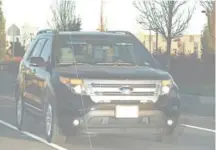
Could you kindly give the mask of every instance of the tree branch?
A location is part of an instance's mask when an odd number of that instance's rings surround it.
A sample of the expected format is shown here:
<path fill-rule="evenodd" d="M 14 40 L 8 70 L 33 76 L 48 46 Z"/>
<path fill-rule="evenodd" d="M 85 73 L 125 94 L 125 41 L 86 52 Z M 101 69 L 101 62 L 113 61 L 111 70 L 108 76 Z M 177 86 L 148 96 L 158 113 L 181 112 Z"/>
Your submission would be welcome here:
<path fill-rule="evenodd" d="M 181 1 L 168 1 L 154 0 L 150 1 L 142 0 L 135 0 L 133 4 L 136 9 L 137 10 L 139 15 L 138 22 L 144 29 L 151 27 L 156 28 L 152 30 L 154 31 L 158 31 L 164 38 L 174 38 L 182 34 L 183 31 L 187 28 L 195 9 L 195 7 L 191 8 L 188 8 L 187 12 L 188 12 L 186 16 L 185 13 L 181 13 L 186 11 L 184 7 L 188 5 L 187 0 Z M 170 31 L 171 29 L 171 37 L 168 37 L 168 31 Z M 170 22 L 171 24 L 168 23 Z"/>
<path fill-rule="evenodd" d="M 51 8 L 52 16 L 52 23 L 49 23 L 50 27 L 58 30 L 65 31 L 77 31 L 81 30 L 81 23 L 82 25 L 81 18 L 79 17 L 77 17 L 75 12 L 76 6 L 75 1 L 71 0 L 72 1 L 64 0 L 59 2 L 56 0 L 56 8 Z"/>
<path fill-rule="evenodd" d="M 207 1 L 200 0 L 200 4 L 205 10 L 206 11 L 211 11 L 209 12 L 213 11 L 213 9 L 215 1 L 211 0 L 207 0 Z"/>

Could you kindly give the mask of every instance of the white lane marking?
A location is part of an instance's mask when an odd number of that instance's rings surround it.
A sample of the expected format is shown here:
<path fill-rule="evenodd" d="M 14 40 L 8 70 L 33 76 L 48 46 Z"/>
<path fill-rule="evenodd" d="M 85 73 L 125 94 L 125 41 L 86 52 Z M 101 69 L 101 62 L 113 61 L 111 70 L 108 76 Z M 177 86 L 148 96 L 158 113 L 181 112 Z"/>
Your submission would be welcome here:
<path fill-rule="evenodd" d="M 14 130 L 18 130 L 16 127 L 8 123 L 1 120 L 0 119 L 0 123 L 3 125 L 8 126 L 6 127 L 10 128 Z"/>
<path fill-rule="evenodd" d="M 32 138 L 33 139 L 34 139 L 42 143 L 58 150 L 67 150 L 67 149 L 60 146 L 52 143 L 48 143 L 46 140 L 31 133 L 23 131 L 20 132 Z M 18 131 L 18 129 L 14 126 L 4 121 L 0 120 L 0 124 L 1 124 L 11 129 Z"/>
<path fill-rule="evenodd" d="M 215 130 L 206 128 L 195 126 L 184 124 L 180 124 L 186 127 L 200 130 L 211 132 L 216 133 L 216 131 Z"/>

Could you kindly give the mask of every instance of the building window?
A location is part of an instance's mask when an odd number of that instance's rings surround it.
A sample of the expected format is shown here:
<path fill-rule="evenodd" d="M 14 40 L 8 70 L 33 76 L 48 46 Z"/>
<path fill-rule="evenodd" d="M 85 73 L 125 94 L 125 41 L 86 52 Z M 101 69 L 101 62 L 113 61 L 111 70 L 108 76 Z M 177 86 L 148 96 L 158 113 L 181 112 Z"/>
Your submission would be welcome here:
<path fill-rule="evenodd" d="M 195 42 L 194 45 L 194 52 L 197 53 L 198 51 L 198 47 L 199 49 L 198 45 L 199 47 L 198 42 Z"/>
<path fill-rule="evenodd" d="M 185 43 L 183 41 L 182 46 L 182 53 L 184 56 L 185 52 Z"/>
<path fill-rule="evenodd" d="M 189 38 L 189 42 L 194 42 L 194 36 L 190 36 Z"/>

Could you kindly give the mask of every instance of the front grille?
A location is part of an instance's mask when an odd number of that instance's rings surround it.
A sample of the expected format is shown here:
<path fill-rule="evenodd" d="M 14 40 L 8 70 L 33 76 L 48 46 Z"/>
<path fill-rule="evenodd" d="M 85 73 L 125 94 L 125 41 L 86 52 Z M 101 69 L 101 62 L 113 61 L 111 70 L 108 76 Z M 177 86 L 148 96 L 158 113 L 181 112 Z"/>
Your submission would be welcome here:
<path fill-rule="evenodd" d="M 116 88 L 117 87 L 118 88 L 124 86 L 126 86 L 123 84 L 96 84 L 94 83 L 90 85 L 93 87 L 108 88 L 112 87 L 110 88 Z M 132 88 L 156 88 L 156 84 L 129 84 L 131 85 L 127 85 L 128 86 Z"/>
<path fill-rule="evenodd" d="M 90 85 L 95 94 L 95 95 L 104 96 L 142 96 L 146 97 L 153 96 L 158 96 L 160 91 L 160 81 L 155 80 L 150 80 L 138 81 L 134 80 L 130 81 L 126 80 L 122 81 L 117 80 L 107 81 L 101 80 L 103 81 L 92 81 L 86 84 Z M 132 89 L 131 93 L 126 94 L 120 90 L 123 87 L 128 87 Z"/>

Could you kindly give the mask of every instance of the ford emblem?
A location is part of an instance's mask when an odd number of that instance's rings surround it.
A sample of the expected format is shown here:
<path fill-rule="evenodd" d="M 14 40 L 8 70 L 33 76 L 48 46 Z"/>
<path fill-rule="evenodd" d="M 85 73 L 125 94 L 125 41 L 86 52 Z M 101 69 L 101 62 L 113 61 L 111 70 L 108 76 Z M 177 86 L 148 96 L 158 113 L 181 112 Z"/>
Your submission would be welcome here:
<path fill-rule="evenodd" d="M 130 95 L 131 94 L 133 89 L 129 87 L 121 87 L 120 90 L 121 93 L 126 95 Z"/>

